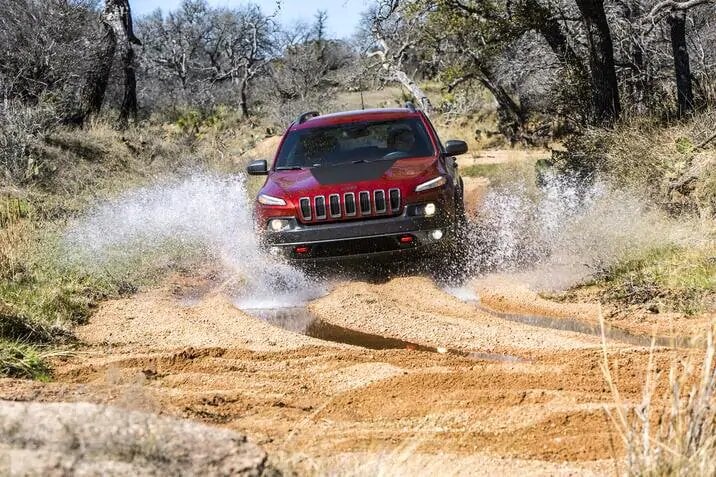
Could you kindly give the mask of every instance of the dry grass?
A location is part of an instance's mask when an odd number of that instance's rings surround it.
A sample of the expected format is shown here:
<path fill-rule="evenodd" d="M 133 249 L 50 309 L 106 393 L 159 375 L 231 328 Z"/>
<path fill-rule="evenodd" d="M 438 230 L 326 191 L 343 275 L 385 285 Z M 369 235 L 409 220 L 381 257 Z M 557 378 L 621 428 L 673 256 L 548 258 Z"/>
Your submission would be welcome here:
<path fill-rule="evenodd" d="M 45 352 L 39 350 L 51 343 L 64 342 L 71 334 L 72 327 L 87 320 L 98 301 L 132 292 L 159 279 L 176 264 L 174 250 L 161 250 L 161 257 L 145 257 L 107 269 L 80 267 L 67 262 L 62 245 L 62 236 L 68 222 L 83 214 L 98 201 L 116 196 L 130 189 L 194 172 L 210 170 L 234 173 L 241 169 L 239 156 L 262 137 L 253 126 L 247 125 L 247 129 L 232 129 L 230 119 L 218 117 L 201 123 L 198 133 L 185 131 L 171 125 L 148 125 L 119 132 L 100 119 L 81 130 L 58 128 L 37 139 L 34 160 L 36 174 L 29 184 L 8 179 L 0 183 L 5 193 L 0 199 L 0 331 L 0 352 L 4 358 L 0 374 L 27 377 L 42 377 L 48 374 L 31 369 L 42 369 Z"/>
<path fill-rule="evenodd" d="M 594 282 L 602 287 L 602 299 L 625 306 L 635 305 L 663 312 L 674 311 L 692 315 L 712 309 L 716 302 L 716 243 L 702 245 L 694 244 L 688 248 L 665 245 L 650 249 L 637 256 L 631 256 L 609 268 Z"/>
<path fill-rule="evenodd" d="M 19 274 L 24 271 L 24 251 L 27 250 L 31 226 L 26 219 L 27 215 L 26 203 L 20 199 L 9 196 L 0 200 L 0 280 L 14 279 Z"/>
<path fill-rule="evenodd" d="M 704 144 L 716 128 L 716 109 L 697 114 L 691 120 L 666 125 L 652 118 L 640 117 L 619 124 L 612 130 L 592 129 L 570 139 L 566 144 L 568 151 L 555 153 L 557 168 L 587 176 L 596 172 L 605 174 L 617 185 L 643 190 L 656 202 L 675 213 L 685 211 L 694 212 L 704 218 L 711 219 L 716 216 L 716 141 Z"/>
<path fill-rule="evenodd" d="M 716 345 L 714 341 L 715 322 L 708 335 L 706 347 L 699 362 L 693 358 L 678 359 L 674 358 L 668 370 L 667 383 L 655 359 L 656 350 L 652 347 L 648 369 L 641 402 L 637 404 L 627 403 L 621 397 L 615 380 L 610 369 L 606 341 L 603 336 L 603 357 L 602 370 L 613 395 L 615 406 L 608 411 L 623 441 L 626 451 L 626 471 L 627 475 L 650 476 L 713 476 L 716 472 Z"/>

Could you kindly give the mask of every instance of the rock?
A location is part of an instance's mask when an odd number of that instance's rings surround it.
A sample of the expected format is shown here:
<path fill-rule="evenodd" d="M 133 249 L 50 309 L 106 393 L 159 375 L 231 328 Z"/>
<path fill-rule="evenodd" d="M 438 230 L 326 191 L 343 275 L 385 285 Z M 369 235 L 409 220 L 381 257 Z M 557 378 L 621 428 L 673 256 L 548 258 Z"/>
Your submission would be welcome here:
<path fill-rule="evenodd" d="M 238 433 L 197 423 L 111 407 L 84 403 L 21 403 L 0 401 L 0 475 L 17 476 L 111 476 L 136 475 L 140 476 L 185 475 L 220 476 L 257 476 L 276 475 L 275 470 L 267 468 L 267 455 L 260 447 L 247 441 L 246 437 Z"/>

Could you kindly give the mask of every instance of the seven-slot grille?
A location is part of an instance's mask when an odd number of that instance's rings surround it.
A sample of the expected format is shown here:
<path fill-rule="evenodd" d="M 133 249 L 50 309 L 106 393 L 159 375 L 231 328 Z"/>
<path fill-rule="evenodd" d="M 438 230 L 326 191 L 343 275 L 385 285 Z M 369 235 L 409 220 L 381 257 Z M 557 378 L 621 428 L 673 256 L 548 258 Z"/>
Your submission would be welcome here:
<path fill-rule="evenodd" d="M 302 197 L 299 201 L 300 214 L 303 221 L 308 222 L 330 219 L 361 217 L 371 217 L 399 213 L 401 209 L 401 198 L 400 189 L 392 188 L 387 191 L 380 189 L 369 191 L 350 192 L 342 194 L 331 194 L 327 196 L 321 195 L 313 197 Z"/>

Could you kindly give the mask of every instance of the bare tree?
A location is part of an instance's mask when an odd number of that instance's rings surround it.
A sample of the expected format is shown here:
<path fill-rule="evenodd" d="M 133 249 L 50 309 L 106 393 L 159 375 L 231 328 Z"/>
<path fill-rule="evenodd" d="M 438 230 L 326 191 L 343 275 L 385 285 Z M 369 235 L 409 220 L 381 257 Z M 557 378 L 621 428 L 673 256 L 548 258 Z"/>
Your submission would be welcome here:
<path fill-rule="evenodd" d="M 407 74 L 404 68 L 404 62 L 410 49 L 415 47 L 418 40 L 416 35 L 419 30 L 419 21 L 420 15 L 413 15 L 409 18 L 396 15 L 400 5 L 400 0 L 381 0 L 375 8 L 369 13 L 370 30 L 375 44 L 367 56 L 377 58 L 379 62 L 374 66 L 379 66 L 383 71 L 387 79 L 397 81 L 407 89 L 426 113 L 431 114 L 433 108 L 429 98 L 414 79 Z"/>
<path fill-rule="evenodd" d="M 278 57 L 273 59 L 268 68 L 276 91 L 282 99 L 286 101 L 296 99 L 304 100 L 318 92 L 325 91 L 336 85 L 339 79 L 335 77 L 334 73 L 347 67 L 354 56 L 353 52 L 347 43 L 341 40 L 330 40 L 325 38 L 325 22 L 327 18 L 323 12 L 318 12 L 313 25 L 299 24 L 293 25 L 281 31 L 277 47 L 282 54 Z"/>
<path fill-rule="evenodd" d="M 171 12 L 165 17 L 158 12 L 138 22 L 138 28 L 144 40 L 143 68 L 156 84 L 156 96 L 166 98 L 165 90 L 173 84 L 177 87 L 179 97 L 167 99 L 172 105 L 205 103 L 211 105 L 218 103 L 237 104 L 245 118 L 250 115 L 249 89 L 253 81 L 264 72 L 274 53 L 274 38 L 275 24 L 272 17 L 263 14 L 258 6 L 250 4 L 237 9 L 211 8 L 205 0 L 185 0 L 177 11 Z"/>

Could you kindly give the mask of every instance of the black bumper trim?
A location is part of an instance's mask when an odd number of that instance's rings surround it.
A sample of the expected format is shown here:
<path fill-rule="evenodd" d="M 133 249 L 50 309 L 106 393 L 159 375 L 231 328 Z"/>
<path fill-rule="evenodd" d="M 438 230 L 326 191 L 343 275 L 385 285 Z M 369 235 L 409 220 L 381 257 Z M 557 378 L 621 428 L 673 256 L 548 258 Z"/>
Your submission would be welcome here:
<path fill-rule="evenodd" d="M 447 230 L 449 223 L 448 217 L 444 213 L 433 217 L 409 216 L 404 212 L 402 216 L 357 221 L 337 222 L 325 224 L 307 225 L 297 224 L 292 230 L 280 232 L 265 231 L 263 237 L 263 243 L 267 246 L 284 246 L 309 245 L 330 242 L 359 239 L 376 238 L 418 232 L 431 231 L 437 229 Z"/>

